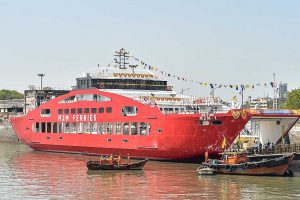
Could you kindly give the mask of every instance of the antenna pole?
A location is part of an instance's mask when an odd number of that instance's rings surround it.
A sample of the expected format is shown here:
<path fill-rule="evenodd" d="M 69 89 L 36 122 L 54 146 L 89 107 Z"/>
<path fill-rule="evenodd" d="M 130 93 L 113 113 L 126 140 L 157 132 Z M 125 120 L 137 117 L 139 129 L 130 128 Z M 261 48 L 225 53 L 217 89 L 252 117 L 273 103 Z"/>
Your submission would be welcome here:
<path fill-rule="evenodd" d="M 37 74 L 41 79 L 41 88 L 40 86 L 41 90 L 43 89 L 42 84 L 42 80 L 45 75 L 46 74 Z"/>
<path fill-rule="evenodd" d="M 132 70 L 133 75 L 134 73 L 134 69 L 137 68 L 138 65 L 129 65 L 129 66 Z"/>

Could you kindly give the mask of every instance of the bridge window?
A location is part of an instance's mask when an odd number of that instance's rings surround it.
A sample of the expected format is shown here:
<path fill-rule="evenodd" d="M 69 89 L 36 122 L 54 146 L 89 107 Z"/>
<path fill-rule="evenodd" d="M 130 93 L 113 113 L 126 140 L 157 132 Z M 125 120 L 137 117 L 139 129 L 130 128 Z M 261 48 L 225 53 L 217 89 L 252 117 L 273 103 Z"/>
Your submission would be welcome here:
<path fill-rule="evenodd" d="M 102 107 L 100 108 L 99 109 L 99 113 L 104 113 L 104 108 Z"/>
<path fill-rule="evenodd" d="M 147 124 L 144 122 L 140 122 L 139 125 L 139 134 L 142 135 L 147 135 Z"/>
<path fill-rule="evenodd" d="M 85 114 L 89 113 L 89 108 L 84 108 L 84 113 L 87 113 Z"/>
<path fill-rule="evenodd" d="M 42 131 L 40 132 L 45 133 L 46 129 L 46 125 L 45 122 L 42 122 L 41 125 L 41 129 Z"/>
<path fill-rule="evenodd" d="M 58 109 L 58 114 L 63 114 L 63 109 Z"/>
<path fill-rule="evenodd" d="M 122 111 L 122 115 L 125 116 L 136 116 L 138 111 L 137 107 L 135 106 L 126 106 L 124 107 L 123 107 Z"/>
<path fill-rule="evenodd" d="M 58 133 L 62 133 L 63 131 L 63 125 L 60 121 L 58 124 Z"/>
<path fill-rule="evenodd" d="M 131 135 L 136 135 L 137 133 L 137 123 L 136 122 L 132 122 L 131 125 Z"/>
<path fill-rule="evenodd" d="M 106 109 L 106 113 L 111 113 L 112 111 L 112 107 L 107 107 Z"/>
<path fill-rule="evenodd" d="M 115 125 L 115 134 L 121 134 L 121 122 L 116 122 Z"/>
<path fill-rule="evenodd" d="M 91 111 L 91 113 L 96 113 L 97 109 L 96 111 L 96 108 L 92 108 Z"/>
<path fill-rule="evenodd" d="M 64 112 L 64 114 L 69 114 L 69 109 L 65 109 Z"/>
<path fill-rule="evenodd" d="M 124 135 L 129 134 L 129 123 L 124 123 L 123 126 L 123 134 L 126 134 Z"/>
<path fill-rule="evenodd" d="M 41 117 L 50 117 L 51 116 L 51 112 L 50 109 L 42 109 L 40 113 Z"/>
<path fill-rule="evenodd" d="M 54 122 L 52 126 L 54 126 L 52 128 L 52 132 L 55 133 L 57 133 L 57 122 Z"/>
<path fill-rule="evenodd" d="M 74 108 L 71 109 L 71 114 L 76 114 L 76 109 Z"/>
<path fill-rule="evenodd" d="M 104 123 L 98 123 L 98 134 L 105 134 L 105 130 Z"/>
<path fill-rule="evenodd" d="M 70 132 L 72 133 L 76 133 L 76 122 L 72 122 L 71 124 L 70 122 Z"/>
<path fill-rule="evenodd" d="M 90 133 L 90 123 L 89 122 L 85 122 L 84 125 L 84 133 Z"/>
<path fill-rule="evenodd" d="M 112 134 L 113 128 L 113 123 L 107 123 L 106 128 L 106 133 L 108 134 Z"/>
<path fill-rule="evenodd" d="M 47 122 L 47 133 L 51 133 L 51 122 Z"/>
<path fill-rule="evenodd" d="M 70 131 L 70 123 L 69 122 L 65 122 L 64 125 L 64 131 L 65 133 L 69 133 Z"/>
<path fill-rule="evenodd" d="M 91 122 L 91 130 L 92 134 L 97 134 L 97 123 L 95 122 Z"/>
<path fill-rule="evenodd" d="M 34 126 L 33 131 L 38 133 L 39 131 L 40 133 L 40 124 L 41 123 L 37 122 L 33 124 L 35 125 Z"/>
<path fill-rule="evenodd" d="M 77 133 L 83 133 L 83 124 L 84 123 L 81 122 L 77 123 Z"/>
<path fill-rule="evenodd" d="M 79 101 L 92 101 L 96 102 L 111 101 L 111 98 L 108 97 L 95 94 L 81 94 L 77 95 L 74 95 L 66 98 L 58 102 L 61 103 L 73 103 Z"/>
<path fill-rule="evenodd" d="M 82 108 L 78 108 L 77 111 L 78 114 L 82 114 Z"/>

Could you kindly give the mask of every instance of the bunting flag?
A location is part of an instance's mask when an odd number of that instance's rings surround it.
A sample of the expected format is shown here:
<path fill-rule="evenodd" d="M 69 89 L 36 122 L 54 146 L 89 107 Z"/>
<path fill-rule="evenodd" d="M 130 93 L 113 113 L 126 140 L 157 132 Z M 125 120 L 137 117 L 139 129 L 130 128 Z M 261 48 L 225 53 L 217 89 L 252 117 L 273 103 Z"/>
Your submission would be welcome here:
<path fill-rule="evenodd" d="M 226 138 L 224 137 L 221 147 L 223 148 L 221 149 L 225 149 L 226 145 Z"/>
<path fill-rule="evenodd" d="M 239 134 L 237 143 L 238 143 L 239 148 L 241 148 L 241 141 L 240 134 Z"/>
<path fill-rule="evenodd" d="M 195 84 L 206 87 L 208 86 L 212 89 L 217 88 L 228 88 L 236 90 L 254 89 L 258 87 L 264 86 L 267 89 L 268 85 L 272 88 L 276 88 L 277 87 L 275 82 L 270 81 L 269 84 L 265 82 L 266 83 L 248 83 L 242 84 L 218 83 L 198 81 L 193 80 L 185 78 L 180 76 L 174 75 L 172 73 L 166 72 L 146 63 L 140 59 L 132 55 L 128 58 L 131 58 L 139 64 L 143 66 L 144 69 L 152 71 L 158 72 L 163 76 L 169 78 L 173 78 L 182 81 L 195 83 Z M 113 59 L 107 66 L 108 67 L 114 66 L 112 67 L 118 68 L 118 65 L 116 65 L 117 61 L 117 59 Z M 154 76 L 158 79 L 160 77 L 156 76 Z"/>

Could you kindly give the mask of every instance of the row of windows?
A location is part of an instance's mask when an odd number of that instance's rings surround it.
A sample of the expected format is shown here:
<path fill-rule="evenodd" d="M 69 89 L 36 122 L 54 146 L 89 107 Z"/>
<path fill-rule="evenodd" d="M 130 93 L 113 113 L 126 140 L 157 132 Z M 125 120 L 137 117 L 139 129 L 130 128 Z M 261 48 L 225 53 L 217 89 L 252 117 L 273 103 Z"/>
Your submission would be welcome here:
<path fill-rule="evenodd" d="M 93 134 L 113 134 L 122 135 L 120 134 L 127 135 L 149 135 L 151 130 L 150 123 L 140 122 L 83 122 L 53 122 L 55 123 L 47 122 L 35 122 L 32 126 L 32 131 L 38 133 L 77 133 L 82 134 L 80 133 Z"/>
<path fill-rule="evenodd" d="M 169 88 L 167 85 L 167 81 L 148 80 L 138 79 L 92 79 L 91 87 L 93 87 L 103 89 L 103 88 L 108 89 L 131 89 L 150 90 L 168 90 Z"/>
<path fill-rule="evenodd" d="M 99 108 L 79 108 L 75 109 L 77 108 L 65 109 L 58 109 L 58 114 L 79 114 L 86 113 L 84 114 L 91 113 L 104 113 L 104 111 L 107 113 L 112 113 L 112 107 L 108 107 L 104 108 L 105 107 L 101 107 Z"/>

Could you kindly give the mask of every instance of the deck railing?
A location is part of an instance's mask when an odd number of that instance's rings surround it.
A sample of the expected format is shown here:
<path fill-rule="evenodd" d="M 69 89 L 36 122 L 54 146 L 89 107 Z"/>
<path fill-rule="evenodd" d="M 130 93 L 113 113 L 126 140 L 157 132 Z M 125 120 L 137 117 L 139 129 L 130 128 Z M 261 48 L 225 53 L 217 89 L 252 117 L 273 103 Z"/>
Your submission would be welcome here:
<path fill-rule="evenodd" d="M 296 143 L 294 144 L 282 144 L 276 145 L 272 147 L 258 148 L 260 147 L 253 147 L 249 148 L 246 150 L 248 155 L 252 155 L 259 154 L 263 155 L 272 154 L 276 154 L 293 153 L 300 153 L 300 144 L 296 144 Z"/>

